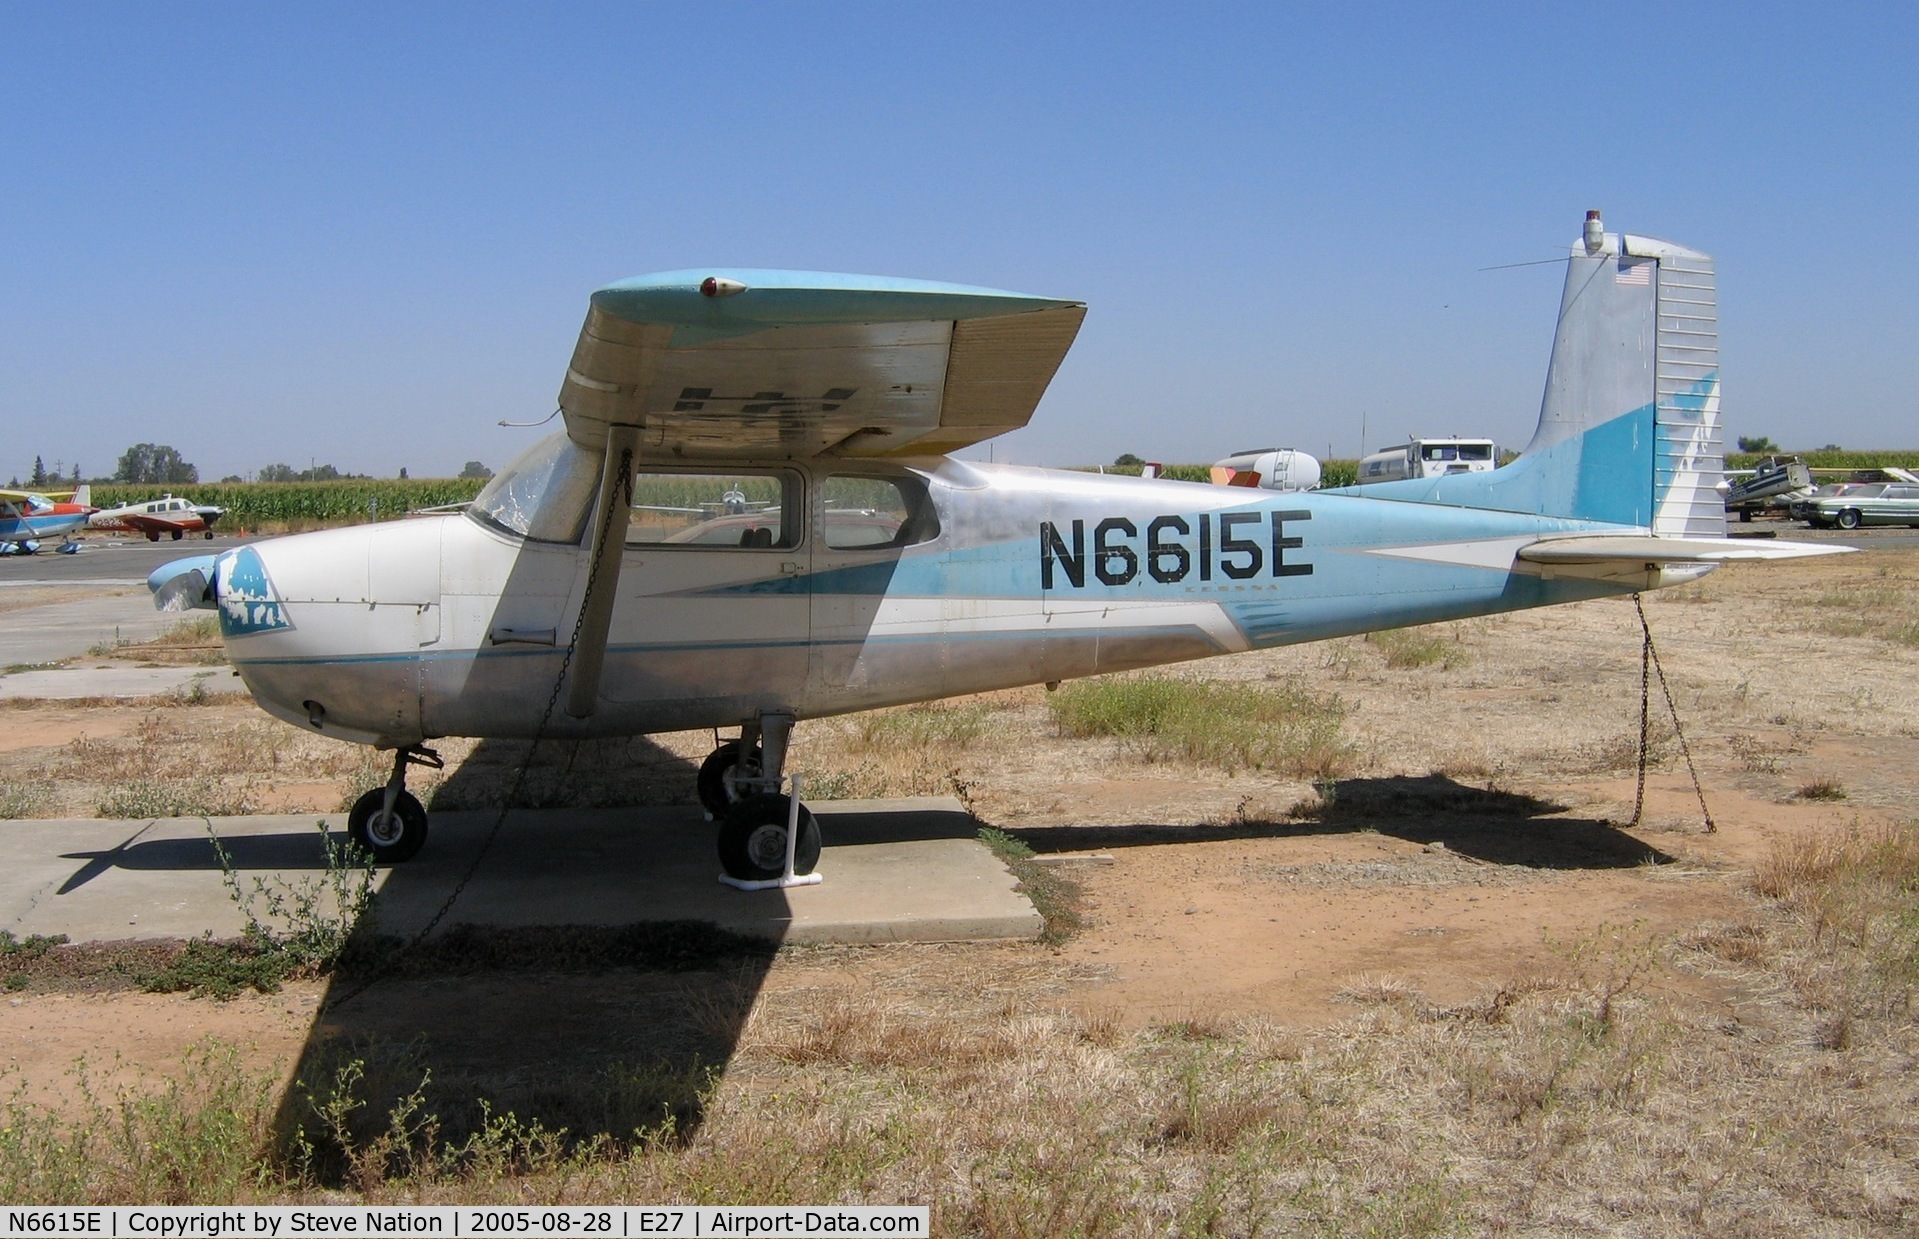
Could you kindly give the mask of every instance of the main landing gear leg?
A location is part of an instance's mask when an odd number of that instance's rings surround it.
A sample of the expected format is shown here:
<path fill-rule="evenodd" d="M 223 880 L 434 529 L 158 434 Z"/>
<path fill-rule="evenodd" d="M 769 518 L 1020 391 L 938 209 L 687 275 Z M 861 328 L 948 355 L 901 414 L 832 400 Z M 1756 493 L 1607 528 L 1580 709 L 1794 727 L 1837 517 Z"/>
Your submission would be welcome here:
<path fill-rule="evenodd" d="M 428 822 L 426 811 L 417 798 L 404 789 L 407 767 L 416 764 L 439 770 L 445 765 L 436 752 L 423 746 L 413 745 L 395 750 L 393 771 L 383 787 L 371 789 L 357 800 L 349 813 L 348 826 L 350 838 L 373 857 L 375 863 L 389 865 L 402 863 L 417 854 L 426 841 Z"/>
<path fill-rule="evenodd" d="M 747 728 L 741 742 L 744 753 L 751 732 L 758 731 L 760 759 L 756 775 L 737 771 L 731 781 L 739 797 L 727 808 L 718 833 L 718 849 L 723 871 L 720 880 L 745 890 L 764 889 L 816 884 L 822 879 L 813 872 L 822 846 L 815 816 L 799 801 L 800 778 L 794 775 L 792 794 L 782 794 L 783 769 L 794 718 L 784 714 L 765 714 Z"/>
<path fill-rule="evenodd" d="M 757 790 L 763 764 L 761 743 L 762 727 L 757 719 L 743 725 L 740 738 L 719 744 L 703 762 L 697 775 L 696 788 L 708 822 L 721 820 L 739 800 Z"/>

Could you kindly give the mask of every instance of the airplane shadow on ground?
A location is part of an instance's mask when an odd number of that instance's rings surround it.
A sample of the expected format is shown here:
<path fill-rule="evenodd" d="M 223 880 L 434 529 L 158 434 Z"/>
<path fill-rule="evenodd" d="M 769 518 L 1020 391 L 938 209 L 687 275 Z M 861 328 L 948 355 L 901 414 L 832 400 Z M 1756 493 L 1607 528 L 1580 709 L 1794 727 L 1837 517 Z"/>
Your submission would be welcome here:
<path fill-rule="evenodd" d="M 1675 858 L 1604 820 L 1563 816 L 1567 807 L 1515 792 L 1474 787 L 1437 774 L 1422 776 L 1338 780 L 1330 797 L 1280 821 L 1257 817 L 1206 825 L 1155 825 L 1019 828 L 1009 831 L 1040 854 L 1227 839 L 1301 837 L 1370 831 L 1423 844 L 1438 843 L 1461 855 L 1489 863 L 1544 869 L 1604 869 L 1671 863 Z"/>
<path fill-rule="evenodd" d="M 485 1134 L 494 1152 L 521 1157 L 598 1142 L 688 1138 L 703 1121 L 706 1098 L 731 1059 L 779 943 L 688 920 L 566 925 L 558 915 L 529 925 L 502 902 L 523 888 L 530 906 L 567 908 L 569 887 L 603 880 L 592 854 L 543 854 L 538 840 L 512 839 L 516 820 L 508 814 L 495 841 L 430 938 L 413 941 L 424 918 L 412 915 L 403 935 L 361 941 L 328 988 L 277 1118 L 282 1133 L 299 1132 L 318 1149 L 313 1169 L 323 1181 L 347 1182 L 358 1173 L 349 1146 L 373 1151 L 388 1171 L 405 1171 L 423 1152 L 422 1116 L 432 1116 L 442 1148 Z M 522 789 L 527 807 L 691 805 L 695 765 L 644 739 L 543 745 Z M 477 816 L 490 827 L 529 745 L 522 741 L 486 741 L 432 794 L 432 809 L 494 810 Z M 450 874 L 429 875 L 422 858 L 392 868 L 375 907 L 375 935 L 380 909 L 444 903 Z M 688 808 L 663 812 L 674 830 L 682 818 L 710 857 L 712 828 Z M 365 1102 L 329 1131 L 328 1098 L 342 1096 Z M 412 1135 L 391 1137 L 392 1117 L 418 1096 Z M 615 825 L 593 836 L 606 853 L 627 846 Z M 566 1135 L 544 1145 L 529 1134 L 534 1126 Z M 702 859 L 701 875 L 710 883 L 718 862 Z M 618 919 L 590 913 L 579 897 L 578 919 Z M 784 900 L 778 891 L 753 897 Z"/>

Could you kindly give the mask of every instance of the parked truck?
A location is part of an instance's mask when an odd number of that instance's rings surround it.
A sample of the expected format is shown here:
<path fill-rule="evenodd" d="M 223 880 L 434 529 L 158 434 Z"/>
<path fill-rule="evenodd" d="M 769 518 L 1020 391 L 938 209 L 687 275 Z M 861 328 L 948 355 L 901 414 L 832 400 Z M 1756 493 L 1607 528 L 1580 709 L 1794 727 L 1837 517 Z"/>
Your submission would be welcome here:
<path fill-rule="evenodd" d="M 1456 473 L 1492 471 L 1497 461 L 1496 447 L 1493 440 L 1474 438 L 1412 438 L 1408 442 L 1383 449 L 1365 456 L 1359 464 L 1357 481 L 1360 485 L 1412 478 L 1436 477 Z"/>

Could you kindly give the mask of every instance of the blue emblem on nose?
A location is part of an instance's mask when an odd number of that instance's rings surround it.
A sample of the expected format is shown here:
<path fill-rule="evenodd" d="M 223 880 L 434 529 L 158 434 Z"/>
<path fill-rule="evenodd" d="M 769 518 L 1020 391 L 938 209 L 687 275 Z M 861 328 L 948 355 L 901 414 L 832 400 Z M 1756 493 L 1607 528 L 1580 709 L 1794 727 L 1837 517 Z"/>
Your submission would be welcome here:
<path fill-rule="evenodd" d="M 218 568 L 217 592 L 222 632 L 229 637 L 291 628 L 281 600 L 268 575 L 260 557 L 253 548 L 244 546 L 223 556 Z"/>

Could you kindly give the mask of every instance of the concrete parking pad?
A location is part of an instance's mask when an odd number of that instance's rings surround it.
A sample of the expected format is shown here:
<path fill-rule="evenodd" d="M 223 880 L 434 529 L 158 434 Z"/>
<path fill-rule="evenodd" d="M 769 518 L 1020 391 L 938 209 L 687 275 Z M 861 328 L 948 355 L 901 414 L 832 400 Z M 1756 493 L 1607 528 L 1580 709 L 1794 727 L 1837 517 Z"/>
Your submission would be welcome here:
<path fill-rule="evenodd" d="M 0 674 L 0 698 L 20 698 L 38 700 L 68 700 L 102 698 L 133 698 L 163 695 L 188 696 L 196 693 L 208 696 L 242 694 L 247 691 L 242 680 L 227 667 L 188 666 L 146 667 L 123 664 L 106 666 L 72 665 Z"/>
<path fill-rule="evenodd" d="M 130 591 L 15 610 L 0 617 L 0 666 L 49 663 L 86 654 L 91 649 L 121 641 L 137 643 L 160 635 L 190 615 L 157 612 L 143 582 L 117 586 Z"/>
<path fill-rule="evenodd" d="M 952 797 L 815 803 L 826 845 L 818 866 L 824 883 L 788 891 L 742 893 L 719 883 L 712 827 L 691 807 L 519 811 L 509 816 L 441 928 L 463 923 L 493 926 L 617 925 L 674 920 L 706 921 L 736 932 L 794 943 L 863 943 L 1034 938 L 1043 922 L 1003 865 L 976 838 L 977 824 Z M 205 818 L 134 821 L 90 819 L 0 822 L 0 924 L 17 935 L 65 933 L 74 941 L 237 935 L 245 921 L 229 894 Z M 467 872 L 498 817 L 492 812 L 434 814 L 428 845 L 415 860 L 379 873 L 376 913 L 381 931 L 409 937 L 429 922 Z M 213 819 L 243 891 L 259 878 L 282 889 L 321 877 L 325 865 L 317 821 L 343 831 L 345 814 L 294 814 Z"/>

